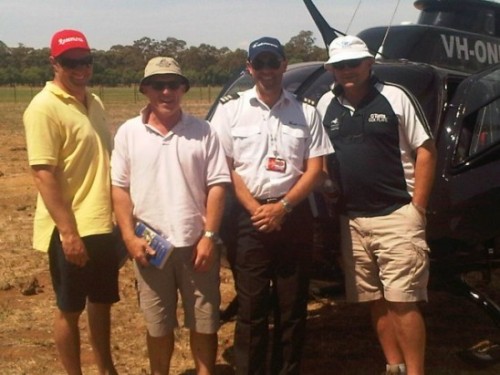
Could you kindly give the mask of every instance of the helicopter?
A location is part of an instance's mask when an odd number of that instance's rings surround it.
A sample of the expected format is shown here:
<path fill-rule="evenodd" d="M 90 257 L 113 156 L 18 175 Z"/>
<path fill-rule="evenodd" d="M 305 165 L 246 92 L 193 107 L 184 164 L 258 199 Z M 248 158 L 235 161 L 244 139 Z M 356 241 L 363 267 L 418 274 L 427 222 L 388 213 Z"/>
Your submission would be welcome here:
<path fill-rule="evenodd" d="M 500 22 L 500 3 L 486 0 L 416 0 L 413 5 L 421 12 L 416 24 L 382 26 L 365 29 L 358 34 L 376 58 L 373 70 L 380 79 L 404 86 L 416 97 L 425 113 L 433 135 L 438 152 L 435 180 L 427 212 L 427 239 L 431 252 L 431 286 L 443 288 L 468 298 L 484 310 L 496 325 L 500 325 L 500 307 L 487 295 L 468 284 L 463 276 L 470 271 L 481 271 L 487 280 L 492 277 L 492 270 L 500 266 Z M 283 77 L 283 86 L 297 96 L 317 100 L 332 87 L 333 76 L 323 68 L 323 61 L 293 64 L 289 66 Z M 337 37 L 344 34 L 330 26 L 311 0 L 303 0 L 320 32 L 326 47 Z M 244 71 L 222 89 L 220 97 L 250 88 L 253 82 L 248 72 Z M 326 203 L 318 193 L 310 201 L 317 218 L 327 215 Z M 465 352 L 473 362 L 482 360 L 471 350 Z M 217 99 L 206 117 L 211 118 L 218 104 Z M 480 347 L 485 353 L 490 348 Z"/>

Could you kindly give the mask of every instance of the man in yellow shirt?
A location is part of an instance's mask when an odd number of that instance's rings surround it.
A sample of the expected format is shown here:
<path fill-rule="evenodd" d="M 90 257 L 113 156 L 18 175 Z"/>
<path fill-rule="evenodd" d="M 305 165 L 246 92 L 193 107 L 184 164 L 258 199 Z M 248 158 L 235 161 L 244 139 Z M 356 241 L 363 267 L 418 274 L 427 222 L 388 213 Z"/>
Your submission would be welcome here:
<path fill-rule="evenodd" d="M 111 304 L 118 301 L 118 257 L 113 245 L 109 168 L 110 136 L 108 132 L 103 105 L 98 97 L 88 92 L 86 88 L 92 74 L 93 58 L 85 36 L 77 30 L 60 30 L 52 37 L 50 62 L 54 70 L 54 80 L 47 83 L 44 89 L 36 95 L 26 110 L 24 116 L 29 162 L 39 194 L 34 222 L 34 248 L 49 253 L 50 270 L 58 308 L 55 317 L 54 329 L 56 346 L 67 374 L 81 374 L 79 324 L 79 317 L 87 304 L 87 309 L 91 342 L 100 374 L 116 374 L 110 351 L 110 312 Z"/>

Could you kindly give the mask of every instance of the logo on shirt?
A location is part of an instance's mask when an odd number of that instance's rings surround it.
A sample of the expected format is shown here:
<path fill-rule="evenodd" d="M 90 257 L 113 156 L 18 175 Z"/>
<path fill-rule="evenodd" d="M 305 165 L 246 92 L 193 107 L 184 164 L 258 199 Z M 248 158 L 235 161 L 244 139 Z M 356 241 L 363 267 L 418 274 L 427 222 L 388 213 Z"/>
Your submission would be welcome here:
<path fill-rule="evenodd" d="M 329 127 L 330 131 L 335 131 L 339 130 L 340 124 L 339 120 L 338 118 L 334 118 L 330 123 Z"/>
<path fill-rule="evenodd" d="M 369 124 L 370 123 L 375 123 L 373 122 L 383 123 L 387 123 L 388 121 L 387 116 L 384 114 L 371 113 L 368 119 Z"/>

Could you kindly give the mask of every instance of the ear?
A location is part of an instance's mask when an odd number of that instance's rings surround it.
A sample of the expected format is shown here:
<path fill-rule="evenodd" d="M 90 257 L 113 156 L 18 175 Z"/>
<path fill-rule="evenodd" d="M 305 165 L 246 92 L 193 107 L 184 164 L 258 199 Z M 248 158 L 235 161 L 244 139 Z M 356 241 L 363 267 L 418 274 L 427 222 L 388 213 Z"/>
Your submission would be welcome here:
<path fill-rule="evenodd" d="M 284 61 L 283 59 L 282 66 L 282 71 L 285 72 L 287 70 L 288 62 L 286 59 Z"/>

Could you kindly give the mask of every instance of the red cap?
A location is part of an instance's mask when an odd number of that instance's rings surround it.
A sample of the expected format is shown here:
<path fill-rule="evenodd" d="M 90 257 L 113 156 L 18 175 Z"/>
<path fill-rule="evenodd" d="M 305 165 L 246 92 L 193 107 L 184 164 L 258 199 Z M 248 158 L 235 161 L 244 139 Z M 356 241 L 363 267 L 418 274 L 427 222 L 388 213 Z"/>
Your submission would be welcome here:
<path fill-rule="evenodd" d="M 80 32 L 76 30 L 68 30 L 60 30 L 54 34 L 51 41 L 51 56 L 56 57 L 67 51 L 71 49 L 84 49 L 90 51 L 90 49 L 85 36 Z"/>

